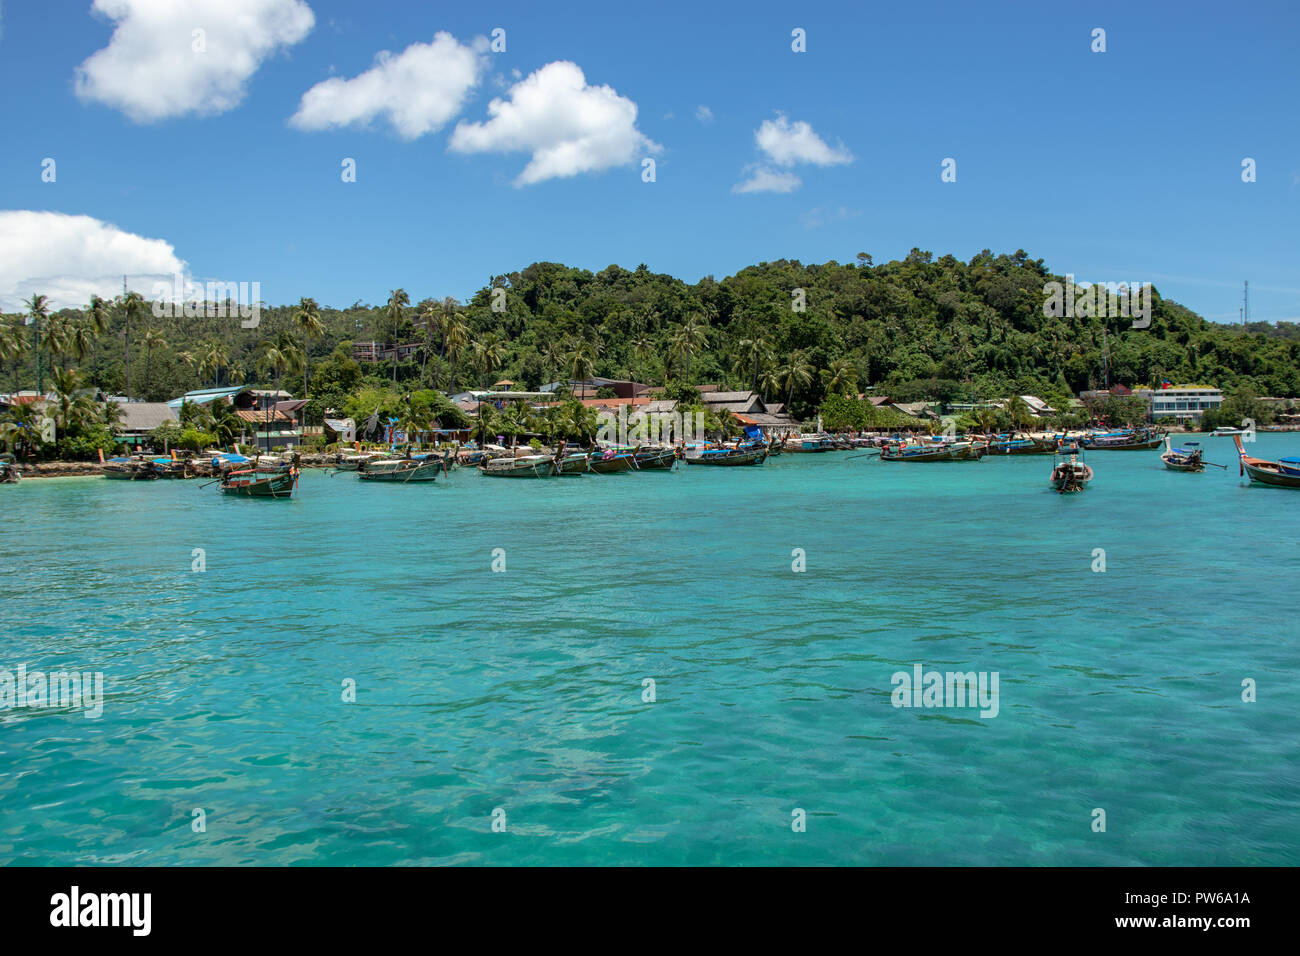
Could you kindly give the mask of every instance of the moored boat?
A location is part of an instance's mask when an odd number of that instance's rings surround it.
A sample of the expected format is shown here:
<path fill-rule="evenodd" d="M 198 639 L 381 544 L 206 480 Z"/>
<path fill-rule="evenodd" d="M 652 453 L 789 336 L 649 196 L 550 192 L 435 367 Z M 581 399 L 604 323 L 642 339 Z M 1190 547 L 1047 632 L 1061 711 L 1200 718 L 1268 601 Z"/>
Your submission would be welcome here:
<path fill-rule="evenodd" d="M 747 447 L 725 448 L 705 448 L 693 457 L 687 457 L 683 460 L 692 465 L 732 466 L 747 465 L 761 465 L 768 456 L 767 445 L 757 444 Z"/>
<path fill-rule="evenodd" d="M 1060 494 L 1082 492 L 1094 476 L 1093 471 L 1082 458 L 1083 450 L 1077 442 L 1058 446 L 1051 476 L 1051 483 Z"/>
<path fill-rule="evenodd" d="M 1088 435 L 1081 439 L 1082 447 L 1092 451 L 1099 450 L 1150 450 L 1158 447 L 1163 443 L 1164 433 L 1155 428 L 1145 428 L 1135 429 L 1129 428 L 1105 433 Z"/>
<path fill-rule="evenodd" d="M 432 482 L 436 480 L 438 473 L 445 468 L 440 455 L 429 457 L 374 460 L 361 463 L 357 471 L 358 478 L 364 481 L 405 483 L 412 482 Z"/>
<path fill-rule="evenodd" d="M 1203 457 L 1203 451 L 1198 442 L 1189 442 L 1176 449 L 1172 448 L 1170 438 L 1166 435 L 1164 439 L 1165 450 L 1160 457 L 1168 470 L 1199 473 L 1204 471 L 1205 465 Z"/>
<path fill-rule="evenodd" d="M 672 470 L 676 463 L 678 456 L 675 448 L 647 448 L 638 450 L 633 454 L 636 470 L 654 470 L 665 471 Z"/>
<path fill-rule="evenodd" d="M 1054 454 L 1056 450 L 1056 441 L 1048 439 L 1039 439 L 1028 437 L 992 436 L 986 443 L 986 454 L 991 455 L 1037 455 Z"/>
<path fill-rule="evenodd" d="M 1300 488 L 1300 457 L 1286 457 L 1273 461 L 1248 456 L 1245 452 L 1240 435 L 1235 434 L 1231 436 L 1238 450 L 1241 474 L 1249 477 L 1252 483 L 1258 483 L 1277 487 Z"/>
<path fill-rule="evenodd" d="M 298 470 L 296 466 L 291 464 L 265 465 L 254 464 L 252 468 L 244 468 L 224 472 L 220 480 L 220 486 L 223 493 L 241 497 L 270 498 L 290 498 L 297 484 Z"/>
<path fill-rule="evenodd" d="M 556 464 L 552 455 L 528 455 L 527 456 L 491 458 L 478 466 L 481 474 L 485 476 L 498 477 L 531 478 L 543 478 L 556 476 Z"/>
<path fill-rule="evenodd" d="M 578 476 L 587 473 L 589 461 L 586 453 L 581 452 L 565 455 L 561 453 L 554 458 L 555 473 L 559 476 Z"/>
<path fill-rule="evenodd" d="M 603 451 L 593 451 L 588 456 L 588 470 L 597 474 L 611 474 L 635 471 L 635 460 L 633 454 L 629 452 L 621 452 L 610 449 Z"/>
<path fill-rule="evenodd" d="M 927 462 L 952 461 L 978 461 L 981 456 L 980 450 L 971 442 L 942 442 L 931 444 L 900 442 L 883 447 L 880 457 L 882 461 L 904 461 Z"/>

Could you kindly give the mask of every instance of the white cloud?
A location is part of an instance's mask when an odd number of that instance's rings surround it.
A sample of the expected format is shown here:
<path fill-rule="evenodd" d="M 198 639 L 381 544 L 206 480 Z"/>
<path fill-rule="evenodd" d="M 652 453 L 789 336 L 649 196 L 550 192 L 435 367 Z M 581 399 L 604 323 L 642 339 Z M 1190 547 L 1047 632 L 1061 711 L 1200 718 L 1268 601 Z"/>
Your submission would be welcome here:
<path fill-rule="evenodd" d="M 158 0 L 94 0 L 91 10 L 117 23 L 108 46 L 91 55 L 76 69 L 76 93 L 82 100 L 99 102 L 120 110 L 136 122 L 152 122 L 188 114 L 209 115 L 230 111 L 243 100 L 248 82 L 266 58 L 279 48 L 299 43 L 314 26 L 314 14 L 303 0 L 185 0 L 171 3 Z"/>
<path fill-rule="evenodd" d="M 801 179 L 792 172 L 782 172 L 758 165 L 751 165 L 745 169 L 750 173 L 749 178 L 733 186 L 732 191 L 736 193 L 747 193 L 766 192 L 789 193 L 801 186 Z"/>
<path fill-rule="evenodd" d="M 510 88 L 508 98 L 492 100 L 488 106 L 489 120 L 481 123 L 458 122 L 451 139 L 450 150 L 466 153 L 493 152 L 531 152 L 531 159 L 515 181 L 516 187 L 629 164 L 644 152 L 658 152 L 662 148 L 636 129 L 637 105 L 608 86 L 589 86 L 581 69 L 570 61 L 555 61 L 544 66 Z"/>
<path fill-rule="evenodd" d="M 853 156 L 840 144 L 838 148 L 833 149 L 815 133 L 808 122 L 800 121 L 791 124 L 784 115 L 778 115 L 776 120 L 765 120 L 755 134 L 755 140 L 760 150 L 773 162 L 780 166 L 790 167 L 797 163 L 806 163 L 822 166 L 852 163 Z"/>
<path fill-rule="evenodd" d="M 695 116 L 698 121 L 706 124 L 713 121 L 714 115 L 711 109 L 706 105 L 701 104 L 696 109 Z"/>
<path fill-rule="evenodd" d="M 386 50 L 377 55 L 375 66 L 352 79 L 332 78 L 312 86 L 303 96 L 298 110 L 290 120 L 290 124 L 306 131 L 366 123 L 384 116 L 401 138 L 411 140 L 438 130 L 460 113 L 471 90 L 477 86 L 486 67 L 487 40 L 481 37 L 464 46 L 447 32 L 438 32 L 431 43 L 414 43 L 396 57 Z"/>
<path fill-rule="evenodd" d="M 738 193 L 774 192 L 787 193 L 796 189 L 802 184 L 800 178 L 788 169 L 800 163 L 822 166 L 845 164 L 853 161 L 852 154 L 841 144 L 834 149 L 818 136 L 808 122 L 798 121 L 792 124 L 782 113 L 774 120 L 765 120 L 755 132 L 755 142 L 765 158 L 765 163 L 749 165 L 742 171 L 749 174 L 749 178 L 734 186 L 732 191 Z M 773 169 L 772 164 L 785 170 Z"/>
<path fill-rule="evenodd" d="M 171 281 L 172 274 L 186 271 L 185 263 L 176 256 L 172 244 L 160 239 L 145 238 L 89 216 L 40 211 L 14 210 L 0 212 L 0 312 L 23 311 L 22 302 L 33 294 L 47 295 L 53 308 L 78 307 L 86 303 L 92 293 L 107 297 L 120 293 L 124 274 L 130 277 L 129 286 L 147 296 L 156 281 Z"/>

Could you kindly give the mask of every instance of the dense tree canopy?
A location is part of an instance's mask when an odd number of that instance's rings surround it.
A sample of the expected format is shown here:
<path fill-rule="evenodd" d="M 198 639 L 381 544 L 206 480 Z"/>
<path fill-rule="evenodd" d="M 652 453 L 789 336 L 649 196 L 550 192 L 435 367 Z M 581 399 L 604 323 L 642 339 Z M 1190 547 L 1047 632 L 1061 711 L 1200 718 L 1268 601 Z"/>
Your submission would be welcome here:
<path fill-rule="evenodd" d="M 1056 403 L 1104 381 L 1137 386 L 1168 380 L 1276 396 L 1300 396 L 1300 330 L 1293 324 L 1229 326 L 1210 323 L 1155 291 L 1149 328 L 1133 329 L 1129 318 L 1045 316 L 1045 283 L 1064 280 L 1022 251 L 1006 256 L 984 251 L 967 262 L 914 249 L 905 259 L 875 266 L 865 253 L 853 263 L 760 262 L 720 281 L 708 276 L 694 284 L 638 266 L 634 271 L 612 265 L 596 273 L 544 261 L 493 279 L 466 303 L 431 298 L 414 303 L 398 288 L 382 304 L 323 308 L 310 299 L 286 306 L 263 306 L 259 326 L 245 329 L 237 317 L 158 317 L 136 307 L 130 321 L 130 394 L 158 402 L 203 385 L 281 381 L 290 389 L 306 380 L 310 424 L 366 386 L 404 393 L 425 388 L 449 393 L 507 378 L 528 389 L 562 378 L 598 375 L 662 384 L 671 380 L 757 390 L 770 402 L 789 402 L 795 416 L 812 416 L 828 396 L 866 390 L 902 401 L 929 399 L 972 402 L 1031 392 Z M 11 387 L 34 387 L 37 354 L 32 326 L 39 323 L 44 386 L 54 369 L 76 367 L 87 382 L 116 394 L 127 388 L 127 316 L 121 302 L 49 313 L 28 327 L 18 315 L 0 321 L 0 369 Z M 358 364 L 350 355 L 354 340 L 418 345 L 400 363 Z M 267 363 L 267 342 L 291 362 Z"/>

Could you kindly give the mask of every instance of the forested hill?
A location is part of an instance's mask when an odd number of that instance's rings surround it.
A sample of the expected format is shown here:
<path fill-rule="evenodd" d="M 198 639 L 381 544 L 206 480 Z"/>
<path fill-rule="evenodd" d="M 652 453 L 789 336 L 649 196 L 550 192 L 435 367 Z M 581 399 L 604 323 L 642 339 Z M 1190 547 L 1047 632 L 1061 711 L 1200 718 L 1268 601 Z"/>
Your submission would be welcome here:
<path fill-rule="evenodd" d="M 967 262 L 914 249 L 905 259 L 875 266 L 864 253 L 853 263 L 804 264 L 783 260 L 754 265 L 720 281 L 707 277 L 692 285 L 671 276 L 613 266 L 595 272 L 542 262 L 494 279 L 466 304 L 430 299 L 403 305 L 404 293 L 394 303 L 319 309 L 321 332 L 306 336 L 296 322 L 300 305 L 264 308 L 257 329 L 243 329 L 236 318 L 145 318 L 131 332 L 132 394 L 163 400 L 212 381 L 271 381 L 259 358 L 267 341 L 288 330 L 306 347 L 313 381 L 320 370 L 322 391 L 359 384 L 357 371 L 335 349 L 361 339 L 426 344 L 396 370 L 399 382 L 423 382 L 449 391 L 507 378 L 531 388 L 565 375 L 629 378 L 656 384 L 675 379 L 757 389 L 776 402 L 791 396 L 795 414 L 815 409 L 829 390 L 876 387 L 897 400 L 994 398 L 1020 392 L 1058 398 L 1102 383 L 1104 329 L 1112 384 L 1200 383 L 1278 396 L 1300 396 L 1300 329 L 1294 324 L 1231 326 L 1210 323 L 1154 290 L 1150 327 L 1133 330 L 1130 318 L 1045 317 L 1045 283 L 1065 280 L 1022 252 L 995 256 L 986 250 Z M 115 307 L 93 353 L 76 364 L 110 392 L 123 387 L 123 316 Z M 31 385 L 31 351 L 8 362 L 5 371 Z M 386 363 L 359 371 L 388 379 L 392 368 Z M 78 312 L 63 312 L 49 321 L 79 322 Z M 392 277 L 418 289 L 420 277 Z M 146 355 L 145 332 L 156 333 Z"/>

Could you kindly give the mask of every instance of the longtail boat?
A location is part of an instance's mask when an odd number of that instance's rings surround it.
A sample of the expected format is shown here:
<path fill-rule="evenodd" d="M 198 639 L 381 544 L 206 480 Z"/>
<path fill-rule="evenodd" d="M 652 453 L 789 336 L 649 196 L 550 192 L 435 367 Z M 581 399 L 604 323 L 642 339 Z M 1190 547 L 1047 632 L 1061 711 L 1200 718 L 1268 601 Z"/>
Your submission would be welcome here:
<path fill-rule="evenodd" d="M 747 447 L 725 448 L 712 448 L 703 450 L 693 457 L 687 457 L 683 460 L 692 465 L 734 466 L 747 465 L 761 465 L 768 456 L 768 450 L 764 443 Z"/>
<path fill-rule="evenodd" d="M 101 462 L 101 470 L 106 478 L 121 480 L 154 480 L 160 476 L 153 460 L 135 457 L 119 456 Z"/>
<path fill-rule="evenodd" d="M 835 440 L 824 434 L 802 434 L 796 437 L 787 438 L 783 443 L 783 451 L 797 453 L 816 453 L 833 451 L 837 449 L 837 444 Z"/>
<path fill-rule="evenodd" d="M 556 465 L 552 455 L 529 455 L 528 456 L 491 458 L 478 466 L 481 474 L 485 476 L 498 477 L 531 478 L 544 478 L 556 476 Z"/>
<path fill-rule="evenodd" d="M 1149 428 L 1125 429 L 1102 434 L 1095 434 L 1084 437 L 1081 441 L 1083 447 L 1089 450 L 1149 450 L 1159 447 L 1163 442 L 1164 434 L 1157 429 Z"/>
<path fill-rule="evenodd" d="M 665 471 L 672 470 L 676 463 L 678 455 L 675 448 L 653 448 L 637 450 L 634 454 L 634 460 L 637 470 L 656 470 Z"/>
<path fill-rule="evenodd" d="M 1056 450 L 1056 441 L 1048 439 L 1038 439 L 1025 437 L 1019 438 L 1014 438 L 1007 436 L 994 436 L 986 442 L 986 454 L 991 455 L 1035 455 L 1054 454 Z"/>
<path fill-rule="evenodd" d="M 1060 494 L 1082 492 L 1094 476 L 1093 471 L 1082 458 L 1084 449 L 1076 442 L 1058 445 L 1051 476 L 1051 483 Z"/>
<path fill-rule="evenodd" d="M 1164 437 L 1165 452 L 1160 456 L 1166 468 L 1174 471 L 1200 473 L 1204 471 L 1205 467 L 1203 456 L 1203 451 L 1198 442 L 1190 442 L 1176 449 L 1172 448 L 1169 436 Z"/>
<path fill-rule="evenodd" d="M 21 474 L 18 468 L 14 455 L 6 453 L 0 455 L 0 483 L 18 483 L 21 479 Z"/>
<path fill-rule="evenodd" d="M 559 476 L 580 476 L 588 471 L 589 460 L 586 453 L 576 453 L 567 455 L 557 455 L 554 461 L 555 473 Z"/>
<path fill-rule="evenodd" d="M 290 498 L 297 483 L 299 471 L 294 464 L 264 465 L 255 465 L 250 468 L 226 471 L 219 480 L 222 493 L 242 497 L 273 498 Z"/>
<path fill-rule="evenodd" d="M 633 471 L 636 467 L 634 457 L 632 453 L 608 450 L 604 451 L 593 451 L 588 456 L 588 470 L 597 474 L 613 474 Z"/>
<path fill-rule="evenodd" d="M 1279 487 L 1300 488 L 1300 458 L 1288 457 L 1273 461 L 1248 456 L 1245 452 L 1240 435 L 1232 436 L 1239 454 L 1241 474 L 1249 477 L 1251 482 Z"/>
<path fill-rule="evenodd" d="M 978 461 L 981 456 L 980 450 L 971 442 L 943 442 L 936 444 L 912 444 L 904 442 L 899 442 L 882 448 L 880 457 L 882 461 L 904 461 L 927 462 L 952 461 Z"/>
<path fill-rule="evenodd" d="M 440 456 L 423 456 L 419 458 L 407 458 L 376 460 L 361 463 L 357 470 L 358 478 L 363 481 L 404 483 L 413 482 L 434 482 L 439 472 L 444 470 L 444 462 Z"/>

